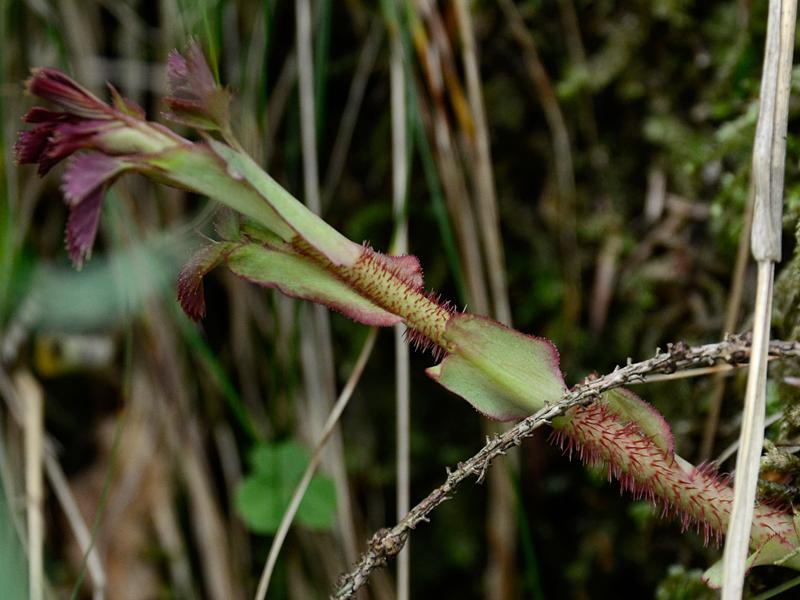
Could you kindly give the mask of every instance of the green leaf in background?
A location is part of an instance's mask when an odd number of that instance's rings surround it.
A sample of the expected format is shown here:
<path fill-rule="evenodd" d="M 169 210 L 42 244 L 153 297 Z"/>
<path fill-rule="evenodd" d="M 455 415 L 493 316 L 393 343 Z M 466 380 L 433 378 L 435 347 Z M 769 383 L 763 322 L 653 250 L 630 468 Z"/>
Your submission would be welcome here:
<path fill-rule="evenodd" d="M 235 496 L 236 509 L 249 528 L 255 532 L 270 535 L 275 533 L 288 506 L 295 488 L 309 462 L 308 452 L 294 440 L 280 443 L 260 445 L 253 450 L 250 457 L 252 471 L 238 486 Z M 314 475 L 297 512 L 296 521 L 306 528 L 321 530 L 330 528 L 334 522 L 336 511 L 336 501 L 335 486 L 332 480 L 322 475 Z"/>

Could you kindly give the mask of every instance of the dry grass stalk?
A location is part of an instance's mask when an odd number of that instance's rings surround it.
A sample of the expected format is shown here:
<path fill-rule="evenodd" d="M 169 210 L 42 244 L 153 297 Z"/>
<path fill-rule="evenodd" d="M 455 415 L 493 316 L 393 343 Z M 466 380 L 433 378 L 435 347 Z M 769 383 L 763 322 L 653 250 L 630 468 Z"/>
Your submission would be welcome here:
<path fill-rule="evenodd" d="M 408 156 L 408 122 L 406 100 L 407 92 L 400 27 L 395 18 L 395 26 L 391 36 L 390 67 L 392 173 L 392 202 L 394 217 L 394 233 L 392 247 L 392 254 L 401 255 L 408 253 L 408 225 L 406 213 L 406 204 L 409 173 Z M 406 341 L 406 327 L 402 324 L 394 325 L 396 430 L 397 437 L 396 448 L 396 511 L 398 520 L 410 509 L 410 422 L 411 418 L 410 403 L 410 364 L 409 347 Z M 398 556 L 396 591 L 398 600 L 408 600 L 410 591 L 410 548 L 405 548 Z M 392 13 L 396 17 L 402 9 L 400 2 L 396 2 Z"/>
<path fill-rule="evenodd" d="M 43 507 L 44 499 L 43 476 L 44 419 L 43 406 L 44 401 L 42 389 L 30 373 L 20 371 L 13 379 L 17 393 L 24 407 L 25 478 L 27 523 L 29 592 L 31 600 L 42 600 L 44 596 L 44 565 L 43 561 L 44 541 L 44 530 Z"/>
<path fill-rule="evenodd" d="M 792 58 L 795 38 L 796 0 L 770 0 L 764 63 L 761 86 L 759 115 L 753 153 L 753 175 L 755 199 L 751 241 L 753 255 L 758 264 L 758 270 L 752 351 L 755 358 L 749 366 L 739 450 L 736 465 L 735 493 L 724 553 L 723 600 L 736 600 L 742 595 L 754 508 L 764 436 L 768 345 L 771 318 L 774 264 L 781 259 L 781 240 L 784 170 Z"/>
<path fill-rule="evenodd" d="M 367 337 L 353 370 L 325 424 L 308 465 L 300 481 L 296 487 L 289 505 L 283 517 L 273 540 L 259 583 L 255 596 L 255 600 L 263 600 L 266 596 L 273 571 L 291 524 L 314 474 L 322 459 L 323 451 L 332 433 L 338 425 L 341 416 L 349 401 L 362 374 L 372 350 L 377 336 L 377 329 L 373 328 Z"/>

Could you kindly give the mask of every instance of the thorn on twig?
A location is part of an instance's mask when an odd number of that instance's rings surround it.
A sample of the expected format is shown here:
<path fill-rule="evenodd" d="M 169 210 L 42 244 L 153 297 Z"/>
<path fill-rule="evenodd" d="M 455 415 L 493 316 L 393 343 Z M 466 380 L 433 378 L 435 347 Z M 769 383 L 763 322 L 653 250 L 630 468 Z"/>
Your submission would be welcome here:
<path fill-rule="evenodd" d="M 675 360 L 679 360 L 684 359 L 689 349 L 688 345 L 682 341 L 678 341 L 672 345 L 671 354 Z"/>

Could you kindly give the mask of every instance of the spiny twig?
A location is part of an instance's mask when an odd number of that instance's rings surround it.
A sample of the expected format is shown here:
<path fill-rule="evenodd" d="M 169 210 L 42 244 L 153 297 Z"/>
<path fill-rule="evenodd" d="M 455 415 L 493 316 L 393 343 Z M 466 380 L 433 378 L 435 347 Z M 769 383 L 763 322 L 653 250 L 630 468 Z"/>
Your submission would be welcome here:
<path fill-rule="evenodd" d="M 431 492 L 394 526 L 378 530 L 369 541 L 367 549 L 351 571 L 340 577 L 333 598 L 339 600 L 353 597 L 356 591 L 367 583 L 371 573 L 385 564 L 402 549 L 410 533 L 419 523 L 429 520 L 429 516 L 438 506 L 452 497 L 458 487 L 473 475 L 480 483 L 492 462 L 556 417 L 562 415 L 571 407 L 588 404 L 598 399 L 606 391 L 641 381 L 648 375 L 669 373 L 704 366 L 711 366 L 720 361 L 735 365 L 749 361 L 751 341 L 747 336 L 731 336 L 720 342 L 693 347 L 680 342 L 668 345 L 666 352 L 657 351 L 655 356 L 647 360 L 616 368 L 612 373 L 578 384 L 559 401 L 546 406 L 504 433 L 488 440 L 485 446 L 476 454 L 466 461 L 458 464 L 455 470 L 448 470 L 446 481 Z M 777 358 L 800 357 L 800 342 L 772 341 L 769 345 L 769 356 Z"/>

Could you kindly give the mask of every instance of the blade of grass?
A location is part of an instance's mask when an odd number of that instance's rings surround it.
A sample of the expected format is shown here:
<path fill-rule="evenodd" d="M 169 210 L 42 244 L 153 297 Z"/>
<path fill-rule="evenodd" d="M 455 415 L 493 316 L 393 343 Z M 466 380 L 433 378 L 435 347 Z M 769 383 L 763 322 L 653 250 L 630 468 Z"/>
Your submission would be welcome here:
<path fill-rule="evenodd" d="M 751 186 L 748 198 L 742 230 L 740 235 L 727 304 L 722 334 L 727 335 L 735 332 L 739 316 L 750 249 L 750 232 L 753 216 L 754 194 Z M 725 378 L 717 376 L 714 381 L 709 408 L 703 431 L 703 436 L 699 453 L 699 462 L 707 461 L 711 458 L 717 431 L 725 389 Z"/>
<path fill-rule="evenodd" d="M 211 21 L 209 18 L 209 8 L 207 0 L 200 0 L 199 7 L 202 19 L 207 48 L 207 52 L 209 59 L 209 65 L 214 76 L 216 82 L 220 83 L 217 47 L 217 38 L 212 31 Z"/>
<path fill-rule="evenodd" d="M 767 600 L 785 592 L 799 585 L 800 585 L 800 576 L 788 580 L 782 584 L 775 587 L 752 598 L 752 600 Z"/>
<path fill-rule="evenodd" d="M 70 600 L 76 600 L 79 595 L 80 589 L 88 567 L 90 553 L 93 551 L 98 531 L 104 515 L 113 477 L 116 471 L 114 467 L 118 453 L 126 421 L 126 413 L 122 412 L 117 418 L 112 442 L 111 457 L 104 481 L 96 512 L 92 524 L 90 535 L 90 545 L 85 550 L 81 562 L 81 566 L 70 596 Z M 126 355 L 131 355 L 131 348 L 132 332 L 127 333 Z M 126 364 L 129 365 L 130 358 L 126 358 Z"/>
<path fill-rule="evenodd" d="M 101 600 L 105 597 L 106 589 L 106 575 L 97 548 L 93 546 L 93 538 L 71 491 L 65 474 L 57 460 L 51 444 L 47 444 L 45 450 L 45 464 L 48 480 L 71 528 L 81 551 L 87 556 L 86 563 L 92 585 L 94 600 Z"/>
<path fill-rule="evenodd" d="M 197 330 L 196 326 L 184 316 L 173 300 L 173 312 L 182 335 L 193 356 L 198 359 L 215 384 L 225 400 L 235 420 L 249 437 L 252 442 L 263 441 L 263 435 L 259 432 L 234 384 L 227 375 L 225 368 L 217 358 L 213 351 Z"/>
<path fill-rule="evenodd" d="M 524 574 L 524 580 L 527 587 L 527 596 L 535 600 L 545 600 L 545 596 L 542 588 L 539 564 L 535 549 L 530 523 L 528 519 L 520 485 L 519 471 L 506 462 L 506 471 L 513 484 L 516 502 L 516 509 L 523 557 L 525 565 Z"/>
<path fill-rule="evenodd" d="M 442 186 L 450 217 L 453 223 L 462 262 L 471 310 L 479 314 L 489 314 L 489 300 L 485 284 L 485 274 L 479 239 L 478 229 L 462 163 L 449 120 L 445 85 L 446 75 L 450 75 L 450 53 L 442 51 L 442 38 L 446 38 L 439 19 L 433 15 L 433 7 L 429 2 L 412 5 L 408 3 L 406 12 L 417 55 L 425 68 L 426 79 L 431 102 L 418 95 L 417 106 L 433 144 L 433 154 L 441 179 Z M 436 41 L 428 36 L 422 17 L 426 17 L 435 24 Z"/>
<path fill-rule="evenodd" d="M 517 4 L 509 0 L 501 0 L 500 5 L 507 21 L 512 35 L 520 47 L 532 85 L 541 105 L 550 135 L 559 202 L 559 245 L 564 267 L 564 276 L 566 287 L 563 315 L 567 325 L 574 325 L 580 316 L 581 308 L 581 270 L 576 236 L 577 220 L 575 208 L 576 194 L 574 167 L 569 130 L 551 79 L 541 59 L 534 39 L 527 27 Z"/>
<path fill-rule="evenodd" d="M 54 443 L 45 433 L 43 442 L 44 464 L 48 480 L 78 543 L 81 552 L 88 556 L 87 566 L 92 582 L 94 599 L 101 600 L 105 597 L 106 578 L 98 551 L 93 545 L 93 538 L 82 516 L 72 493 L 63 470 L 57 460 Z M 22 427 L 25 411 L 24 402 L 19 396 L 6 373 L 0 368 L 0 395 L 5 401 L 8 411 L 18 426 Z M 3 466 L 0 470 L 3 491 L 8 498 L 8 475 L 5 470 L 5 460 L 0 458 Z M 15 560 L 24 556 L 24 551 L 13 555 Z M 24 581 L 16 571 L 14 580 L 19 582 Z M 9 549 L 0 543 L 0 558 L 2 558 L 2 549 Z M 10 564 L 8 560 L 0 560 L 0 564 L 5 565 Z M 0 582 L 3 582 L 2 573 L 0 573 Z M 28 598 L 27 591 L 24 597 Z M 5 591 L 5 587 L 0 586 Z"/>
<path fill-rule="evenodd" d="M 16 448 L 19 444 L 12 441 L 12 437 L 16 437 L 7 427 L 0 431 L 0 583 L 12 600 L 27 600 L 29 595 L 28 578 L 19 575 L 26 571 L 25 523 L 18 508 L 19 503 L 17 499 L 20 495 L 17 482 L 19 478 L 14 465 L 18 462 Z M 8 412 L 21 429 L 24 411 L 10 378 L 0 364 L 0 394 L 5 402 Z"/>

